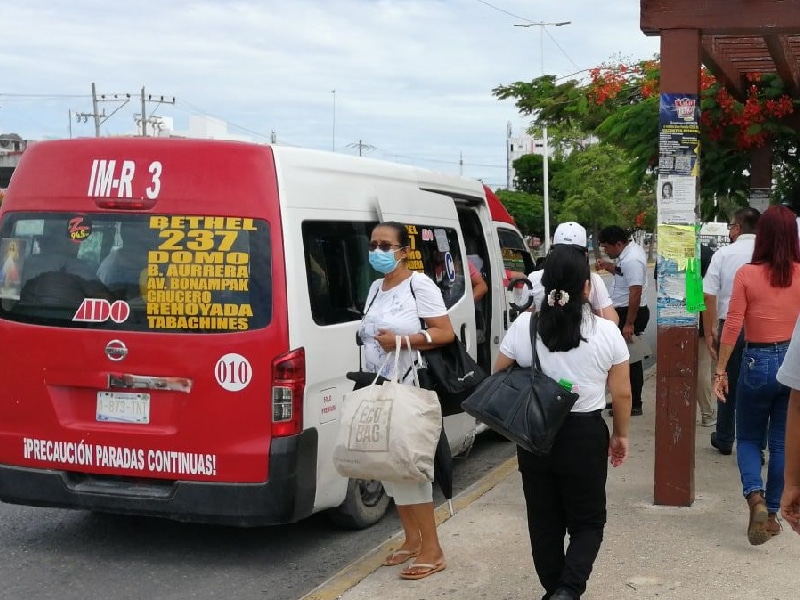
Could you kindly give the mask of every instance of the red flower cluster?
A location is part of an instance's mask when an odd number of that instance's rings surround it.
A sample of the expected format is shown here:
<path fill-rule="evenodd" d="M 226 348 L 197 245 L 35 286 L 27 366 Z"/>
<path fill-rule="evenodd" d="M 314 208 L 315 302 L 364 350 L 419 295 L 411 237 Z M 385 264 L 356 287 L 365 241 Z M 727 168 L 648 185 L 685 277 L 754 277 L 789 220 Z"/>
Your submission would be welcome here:
<path fill-rule="evenodd" d="M 701 96 L 705 99 L 714 99 L 714 104 L 701 112 L 700 120 L 707 137 L 713 141 L 720 141 L 727 137 L 741 150 L 747 150 L 764 145 L 775 130 L 776 123 L 794 111 L 794 103 L 788 95 L 782 95 L 777 98 L 767 98 L 764 92 L 771 80 L 754 71 L 745 75 L 749 84 L 746 100 L 742 102 L 734 98 L 706 68 L 702 68 L 700 75 Z M 656 61 L 648 61 L 633 65 L 602 65 L 590 71 L 591 81 L 588 87 L 588 98 L 598 106 L 615 99 L 625 90 L 629 90 L 631 99 L 638 97 L 647 99 L 660 93 L 660 64 Z"/>
<path fill-rule="evenodd" d="M 713 141 L 720 141 L 725 136 L 726 128 L 730 128 L 737 148 L 741 150 L 747 150 L 765 145 L 770 135 L 769 126 L 771 120 L 779 120 L 794 111 L 794 104 L 789 96 L 783 95 L 776 99 L 762 99 L 762 88 L 758 85 L 762 80 L 761 73 L 748 73 L 747 78 L 750 83 L 746 99 L 743 103 L 734 99 L 725 87 L 710 86 L 703 92 L 716 100 L 717 109 L 704 110 L 700 122 L 706 127 L 708 137 Z"/>

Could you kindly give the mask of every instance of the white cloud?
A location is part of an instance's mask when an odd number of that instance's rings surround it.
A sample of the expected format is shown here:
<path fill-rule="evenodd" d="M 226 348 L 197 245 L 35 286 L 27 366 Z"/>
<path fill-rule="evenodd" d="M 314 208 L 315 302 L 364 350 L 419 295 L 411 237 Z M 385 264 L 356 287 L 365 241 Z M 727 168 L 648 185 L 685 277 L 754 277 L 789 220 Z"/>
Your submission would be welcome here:
<path fill-rule="evenodd" d="M 148 92 L 178 98 L 177 106 L 159 106 L 159 114 L 174 115 L 179 130 L 191 113 L 206 112 L 267 136 L 274 129 L 281 140 L 310 147 L 330 148 L 333 125 L 333 93 L 336 88 L 336 149 L 361 139 L 379 148 L 374 155 L 420 157 L 417 163 L 456 173 L 459 153 L 464 152 L 465 174 L 503 183 L 505 122 L 512 121 L 516 129 L 525 125 L 510 102 L 499 102 L 490 95 L 496 85 L 534 77 L 540 73 L 540 28 L 514 28 L 519 21 L 476 0 L 141 0 L 135 4 L 94 0 L 28 0 L 0 6 L 4 50 L 0 55 L 0 129 L 32 138 L 66 136 L 68 108 L 91 113 L 90 84 L 95 80 L 101 93 L 128 92 L 136 95 L 144 84 Z M 528 0 L 491 0 L 491 4 L 531 20 L 572 21 L 570 26 L 547 29 L 561 49 L 545 34 L 545 70 L 562 76 L 595 65 L 617 54 L 643 59 L 658 51 L 657 39 L 647 39 L 639 30 L 639 6 L 630 0 L 577 0 L 538 7 Z M 106 122 L 102 131 L 113 133 L 132 131 L 135 100 Z M 74 98 L 22 98 L 3 94 L 79 94 Z M 76 134 L 91 135 L 90 125 L 75 125 Z M 498 168 L 475 167 L 471 164 L 494 165 Z M 426 162 L 422 157 L 451 162 Z"/>

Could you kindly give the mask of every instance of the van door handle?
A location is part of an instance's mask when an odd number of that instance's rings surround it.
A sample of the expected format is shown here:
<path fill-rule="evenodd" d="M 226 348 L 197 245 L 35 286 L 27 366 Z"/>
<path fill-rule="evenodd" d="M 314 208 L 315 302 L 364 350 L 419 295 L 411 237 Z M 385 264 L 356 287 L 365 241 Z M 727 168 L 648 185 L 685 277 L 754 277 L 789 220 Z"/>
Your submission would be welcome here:
<path fill-rule="evenodd" d="M 462 343 L 466 344 L 466 337 L 467 325 L 466 323 L 462 323 L 460 330 L 460 339 Z"/>
<path fill-rule="evenodd" d="M 504 330 L 508 330 L 508 310 L 504 310 L 503 313 L 503 322 Z"/>
<path fill-rule="evenodd" d="M 108 389 L 148 389 L 174 391 L 186 393 L 191 393 L 191 388 L 193 383 L 191 379 L 182 377 L 171 377 L 151 376 L 127 374 L 118 374 L 108 373 Z"/>

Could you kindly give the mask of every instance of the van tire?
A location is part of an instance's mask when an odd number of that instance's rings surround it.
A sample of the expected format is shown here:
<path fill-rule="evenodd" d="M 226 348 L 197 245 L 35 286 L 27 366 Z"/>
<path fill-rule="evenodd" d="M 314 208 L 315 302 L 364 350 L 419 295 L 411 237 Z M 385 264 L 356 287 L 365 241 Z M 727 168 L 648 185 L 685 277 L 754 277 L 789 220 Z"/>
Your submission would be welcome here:
<path fill-rule="evenodd" d="M 330 518 L 339 527 L 356 530 L 365 529 L 380 521 L 387 511 L 390 502 L 390 498 L 379 481 L 371 480 L 350 479 L 348 483 L 346 498 L 341 505 L 329 511 Z"/>

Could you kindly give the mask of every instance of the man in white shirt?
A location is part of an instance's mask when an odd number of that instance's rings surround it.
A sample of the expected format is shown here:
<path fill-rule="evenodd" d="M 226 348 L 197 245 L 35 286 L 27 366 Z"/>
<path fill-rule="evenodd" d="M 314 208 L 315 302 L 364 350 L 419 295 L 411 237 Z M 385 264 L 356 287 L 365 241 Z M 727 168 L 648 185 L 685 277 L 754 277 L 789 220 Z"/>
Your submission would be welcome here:
<path fill-rule="evenodd" d="M 591 273 L 591 288 L 588 301 L 596 315 L 618 323 L 618 316 L 613 307 L 612 302 L 602 278 L 596 273 Z M 557 227 L 553 237 L 553 245 L 569 245 L 586 254 L 588 261 L 587 234 L 585 228 L 576 222 L 564 222 Z M 541 282 L 543 270 L 532 271 L 528 276 L 531 283 L 531 294 L 533 298 L 533 309 L 538 311 L 544 298 L 544 288 Z"/>
<path fill-rule="evenodd" d="M 597 269 L 606 271 L 614 275 L 611 299 L 619 318 L 619 325 L 624 337 L 629 344 L 646 329 L 650 316 L 647 296 L 648 284 L 646 252 L 639 245 L 630 240 L 628 232 L 617 226 L 609 226 L 599 232 L 599 243 L 608 257 L 615 261 L 597 260 Z M 630 373 L 632 396 L 631 416 L 639 416 L 643 414 L 642 403 L 642 391 L 644 383 L 644 377 L 642 360 L 630 363 Z"/>
<path fill-rule="evenodd" d="M 747 206 L 736 211 L 729 226 L 729 236 L 732 243 L 716 251 L 713 256 L 703 281 L 703 289 L 706 308 L 702 315 L 705 333 L 705 342 L 713 361 L 717 361 L 717 351 L 719 344 L 719 337 L 727 315 L 735 274 L 741 266 L 751 261 L 755 240 L 755 230 L 760 214 L 758 210 Z M 726 368 L 729 388 L 727 403 L 718 401 L 716 431 L 711 434 L 711 445 L 716 448 L 724 455 L 730 455 L 735 441 L 735 409 L 736 389 L 744 345 L 743 332 L 736 343 Z"/>

